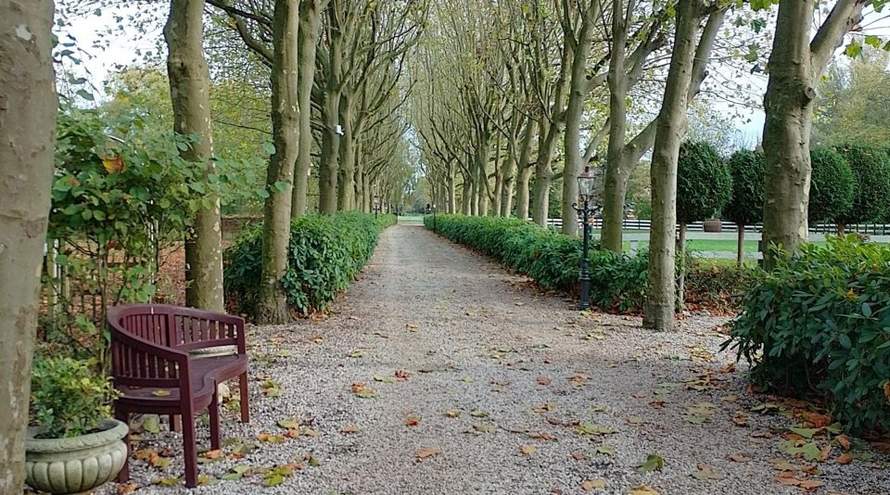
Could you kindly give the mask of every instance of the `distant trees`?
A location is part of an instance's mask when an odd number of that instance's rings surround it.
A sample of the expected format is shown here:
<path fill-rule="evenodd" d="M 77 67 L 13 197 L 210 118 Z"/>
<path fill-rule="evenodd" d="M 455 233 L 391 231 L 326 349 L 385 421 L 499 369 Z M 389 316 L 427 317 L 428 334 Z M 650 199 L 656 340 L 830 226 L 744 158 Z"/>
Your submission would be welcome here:
<path fill-rule="evenodd" d="M 739 150 L 732 154 L 727 163 L 732 181 L 732 191 L 731 198 L 723 209 L 723 217 L 737 224 L 738 230 L 737 263 L 740 267 L 744 257 L 744 242 L 745 226 L 762 222 L 764 194 L 764 157 L 762 151 L 752 150 Z"/>
<path fill-rule="evenodd" d="M 716 217 L 729 200 L 733 191 L 732 178 L 727 164 L 709 143 L 689 141 L 682 144 L 679 150 L 677 166 L 677 190 L 676 215 L 680 233 L 677 237 L 677 250 L 680 258 L 685 259 L 686 224 Z M 683 302 L 685 267 L 682 263 L 679 272 L 678 293 L 677 300 Z"/>

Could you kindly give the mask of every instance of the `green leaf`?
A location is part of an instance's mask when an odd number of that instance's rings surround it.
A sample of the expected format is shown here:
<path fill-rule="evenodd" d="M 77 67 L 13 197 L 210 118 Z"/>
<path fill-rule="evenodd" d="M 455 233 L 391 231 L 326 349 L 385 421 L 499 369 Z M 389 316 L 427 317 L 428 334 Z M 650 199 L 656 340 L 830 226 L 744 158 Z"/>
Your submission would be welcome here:
<path fill-rule="evenodd" d="M 663 458 L 656 454 L 649 454 L 644 462 L 638 466 L 639 471 L 644 473 L 662 470 L 664 466 L 665 462 Z"/>

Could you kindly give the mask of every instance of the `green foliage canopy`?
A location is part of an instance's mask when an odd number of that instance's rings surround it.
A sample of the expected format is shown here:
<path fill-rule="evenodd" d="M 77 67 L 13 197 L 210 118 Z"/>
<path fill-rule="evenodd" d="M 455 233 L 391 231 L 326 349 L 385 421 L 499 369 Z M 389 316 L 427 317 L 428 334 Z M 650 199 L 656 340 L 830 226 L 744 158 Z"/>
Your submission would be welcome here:
<path fill-rule="evenodd" d="M 890 209 L 890 157 L 883 151 L 879 149 L 855 144 L 848 144 L 837 147 L 837 151 L 843 156 L 851 168 L 855 182 L 854 196 L 852 205 L 847 212 L 838 216 L 835 220 L 842 224 L 851 224 L 863 222 L 877 222 L 884 221 Z"/>
<path fill-rule="evenodd" d="M 729 168 L 712 146 L 704 142 L 687 142 L 680 147 L 678 166 L 677 203 L 677 221 L 684 224 L 707 219 L 718 215 L 732 195 L 732 179 Z"/>
<path fill-rule="evenodd" d="M 855 180 L 850 166 L 841 154 L 833 148 L 819 147 L 811 150 L 811 163 L 812 167 L 808 217 L 811 222 L 832 222 L 841 217 L 848 212 L 853 203 L 855 188 Z"/>
<path fill-rule="evenodd" d="M 732 191 L 731 199 L 723 209 L 723 216 L 729 220 L 742 225 L 750 225 L 762 222 L 764 198 L 764 171 L 765 159 L 761 151 L 739 150 L 732 154 L 727 163 L 731 173 Z"/>

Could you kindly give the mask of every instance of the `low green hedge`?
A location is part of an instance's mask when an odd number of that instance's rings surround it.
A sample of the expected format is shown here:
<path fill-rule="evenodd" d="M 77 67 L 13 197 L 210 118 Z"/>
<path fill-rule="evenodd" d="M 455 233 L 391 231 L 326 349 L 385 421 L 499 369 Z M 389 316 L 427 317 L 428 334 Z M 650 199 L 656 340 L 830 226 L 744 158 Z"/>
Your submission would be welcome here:
<path fill-rule="evenodd" d="M 469 246 L 480 252 L 493 257 L 515 271 L 529 276 L 544 288 L 573 292 L 577 290 L 581 243 L 579 239 L 551 231 L 529 222 L 514 218 L 478 217 L 439 214 L 435 219 L 431 216 L 424 217 L 424 225 L 452 241 Z M 632 256 L 599 249 L 594 244 L 589 256 L 592 282 L 591 301 L 601 309 L 625 311 L 639 309 L 642 305 L 647 284 L 647 253 L 639 253 Z"/>
<path fill-rule="evenodd" d="M 395 223 L 396 217 L 392 215 L 375 216 L 361 213 L 344 213 L 333 215 L 308 215 L 293 221 L 291 225 L 291 235 L 288 250 L 288 269 L 281 282 L 286 290 L 289 305 L 302 314 L 324 309 L 334 298 L 336 294 L 346 288 L 366 263 L 372 254 L 380 232 L 386 227 Z M 261 270 L 262 224 L 247 228 L 225 252 L 225 287 L 227 298 L 237 311 L 254 316 L 258 293 Z"/>
<path fill-rule="evenodd" d="M 836 418 L 854 432 L 876 428 L 890 431 L 890 299 L 890 246 L 864 242 L 853 236 L 830 238 L 826 246 L 807 245 L 791 258 L 780 262 L 773 272 L 760 274 L 756 283 L 746 293 L 741 314 L 731 325 L 731 336 L 723 347 L 737 349 L 739 359 L 744 358 L 753 365 L 751 374 L 754 382 L 779 391 L 805 396 L 817 394 L 826 400 Z"/>

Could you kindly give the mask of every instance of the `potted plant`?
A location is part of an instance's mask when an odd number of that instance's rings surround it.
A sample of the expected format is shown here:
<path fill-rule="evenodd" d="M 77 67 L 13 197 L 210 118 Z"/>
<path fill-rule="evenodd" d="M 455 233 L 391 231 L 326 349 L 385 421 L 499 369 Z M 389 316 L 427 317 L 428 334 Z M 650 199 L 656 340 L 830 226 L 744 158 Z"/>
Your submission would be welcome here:
<path fill-rule="evenodd" d="M 111 403 L 115 392 L 110 380 L 102 374 L 97 374 L 88 362 L 65 357 L 35 358 L 32 375 L 31 422 L 26 440 L 26 483 L 35 489 L 56 494 L 68 494 L 88 491 L 114 478 L 120 471 L 128 454 L 127 446 L 123 440 L 128 432 L 128 425 L 111 418 Z"/>

